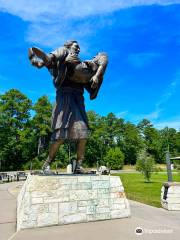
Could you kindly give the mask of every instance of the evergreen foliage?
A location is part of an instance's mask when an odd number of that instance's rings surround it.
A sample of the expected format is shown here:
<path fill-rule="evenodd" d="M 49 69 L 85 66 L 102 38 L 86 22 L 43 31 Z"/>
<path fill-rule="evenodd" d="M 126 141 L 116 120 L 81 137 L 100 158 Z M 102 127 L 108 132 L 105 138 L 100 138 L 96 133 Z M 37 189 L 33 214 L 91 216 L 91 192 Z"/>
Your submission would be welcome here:
<path fill-rule="evenodd" d="M 110 148 L 105 157 L 105 161 L 106 165 L 107 166 L 111 169 L 119 170 L 122 169 L 122 168 L 124 164 L 124 155 L 121 150 L 117 147 L 115 148 Z"/>
<path fill-rule="evenodd" d="M 109 164 L 112 169 L 118 169 L 122 168 L 123 163 L 128 164 L 135 164 L 138 158 L 138 165 L 140 164 L 138 156 L 146 149 L 146 154 L 144 153 L 143 159 L 147 159 L 147 164 L 154 162 L 149 159 L 154 159 L 155 163 L 165 163 L 165 151 L 169 149 L 171 155 L 176 156 L 180 155 L 180 132 L 173 128 L 165 128 L 161 130 L 156 129 L 148 119 L 143 119 L 140 123 L 136 125 L 121 118 L 117 118 L 114 113 L 110 113 L 106 116 L 101 116 L 92 110 L 87 112 L 89 123 L 90 135 L 87 143 L 85 157 L 85 165 L 90 167 L 98 165 L 105 165 Z M 42 165 L 42 161 L 47 157 L 51 133 L 51 120 L 52 106 L 47 97 L 47 96 L 40 97 L 34 105 L 26 95 L 15 89 L 11 89 L 0 96 L 0 171 L 16 170 L 25 169 L 32 167 L 33 169 L 38 168 Z M 64 167 L 69 163 L 69 158 L 76 155 L 76 143 L 71 142 L 70 147 L 67 141 L 59 150 L 56 159 L 56 166 Z"/>

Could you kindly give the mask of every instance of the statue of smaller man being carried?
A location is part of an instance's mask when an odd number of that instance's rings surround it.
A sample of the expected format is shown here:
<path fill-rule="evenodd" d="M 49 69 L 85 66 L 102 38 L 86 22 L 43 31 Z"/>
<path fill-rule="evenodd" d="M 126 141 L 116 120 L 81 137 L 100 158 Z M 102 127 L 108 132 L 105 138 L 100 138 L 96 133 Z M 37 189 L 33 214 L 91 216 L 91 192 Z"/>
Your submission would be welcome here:
<path fill-rule="evenodd" d="M 78 55 L 80 51 L 79 44 L 75 40 L 66 42 L 63 46 L 48 54 L 44 53 L 41 49 L 34 47 L 30 48 L 28 54 L 32 65 L 38 68 L 46 67 L 49 71 L 53 79 L 53 82 L 56 89 L 56 100 L 52 115 L 52 121 L 51 125 L 53 132 L 51 138 L 51 143 L 48 156 L 42 167 L 43 173 L 48 173 L 50 168 L 50 164 L 55 158 L 57 152 L 60 146 L 66 139 L 71 140 L 77 140 L 77 157 L 76 166 L 73 173 L 83 173 L 83 170 L 81 166 L 84 159 L 85 147 L 87 141 L 89 129 L 88 126 L 88 121 L 85 109 L 83 93 L 85 88 L 89 92 L 91 100 L 95 99 L 97 95 L 103 80 L 103 76 L 108 62 L 107 53 L 99 53 L 91 60 L 81 61 Z"/>

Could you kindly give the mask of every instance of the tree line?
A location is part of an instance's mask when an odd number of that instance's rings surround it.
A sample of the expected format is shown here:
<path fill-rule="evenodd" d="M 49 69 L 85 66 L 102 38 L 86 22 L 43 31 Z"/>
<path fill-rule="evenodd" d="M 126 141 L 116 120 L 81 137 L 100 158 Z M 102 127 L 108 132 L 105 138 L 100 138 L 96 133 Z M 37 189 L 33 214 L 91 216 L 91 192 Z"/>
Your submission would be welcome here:
<path fill-rule="evenodd" d="M 156 129 L 148 119 L 143 119 L 136 125 L 121 118 L 116 117 L 114 113 L 110 113 L 106 116 L 102 116 L 93 111 L 87 111 L 90 132 L 86 150 L 85 159 L 84 163 L 86 167 L 93 167 L 97 165 L 106 165 L 113 169 L 121 169 L 124 164 L 136 164 L 139 155 L 145 151 L 147 155 L 154 159 L 155 163 L 165 163 L 165 154 L 168 148 L 172 156 L 180 155 L 180 132 L 173 128 L 166 127 L 160 130 Z M 40 97 L 35 104 L 24 94 L 16 89 L 12 89 L 0 95 L 0 171 L 31 169 L 36 169 L 40 168 L 48 153 L 49 144 L 51 133 L 51 115 L 53 107 L 47 96 Z M 69 163 L 71 157 L 74 157 L 76 153 L 76 142 L 67 141 L 60 148 L 53 166 L 64 167 Z"/>

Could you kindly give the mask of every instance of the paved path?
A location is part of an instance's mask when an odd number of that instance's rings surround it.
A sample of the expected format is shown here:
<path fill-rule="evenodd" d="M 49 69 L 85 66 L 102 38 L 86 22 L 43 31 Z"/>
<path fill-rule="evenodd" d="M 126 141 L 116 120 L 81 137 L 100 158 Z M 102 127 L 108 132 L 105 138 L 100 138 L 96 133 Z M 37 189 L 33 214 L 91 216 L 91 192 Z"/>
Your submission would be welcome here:
<path fill-rule="evenodd" d="M 131 218 L 112 220 L 68 225 L 24 230 L 17 233 L 15 232 L 16 220 L 16 197 L 22 185 L 22 182 L 16 182 L 14 183 L 0 184 L 0 240 L 50 240 L 114 240 L 132 240 L 136 239 L 151 240 L 176 240 L 180 239 L 180 211 L 172 212 L 162 209 L 153 207 L 133 201 L 130 201 L 132 217 Z M 141 235 L 136 235 L 134 230 L 138 227 L 142 227 L 144 233 Z"/>
<path fill-rule="evenodd" d="M 15 232 L 16 222 L 16 196 L 18 192 L 19 187 L 23 186 L 22 185 L 22 182 L 14 182 L 10 183 L 0 184 L 0 240 L 6 240 Z M 12 188 L 12 192 L 11 190 Z"/>

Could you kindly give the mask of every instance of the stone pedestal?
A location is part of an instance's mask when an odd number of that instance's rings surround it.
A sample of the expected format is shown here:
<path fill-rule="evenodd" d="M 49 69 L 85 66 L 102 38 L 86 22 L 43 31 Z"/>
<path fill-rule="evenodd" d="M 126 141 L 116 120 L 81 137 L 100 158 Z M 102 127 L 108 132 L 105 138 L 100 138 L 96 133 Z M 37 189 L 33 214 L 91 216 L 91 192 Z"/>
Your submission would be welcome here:
<path fill-rule="evenodd" d="M 180 212 L 180 182 L 165 182 L 161 190 L 161 201 L 162 207 L 168 210 L 179 210 Z"/>
<path fill-rule="evenodd" d="M 28 228 L 42 227 L 45 226 L 69 224 L 73 223 L 112 219 L 130 217 L 130 210 L 128 200 L 126 199 L 123 186 L 119 177 L 113 176 L 66 175 L 46 176 L 29 175 L 21 190 L 18 197 L 17 214 L 17 230 Z"/>

